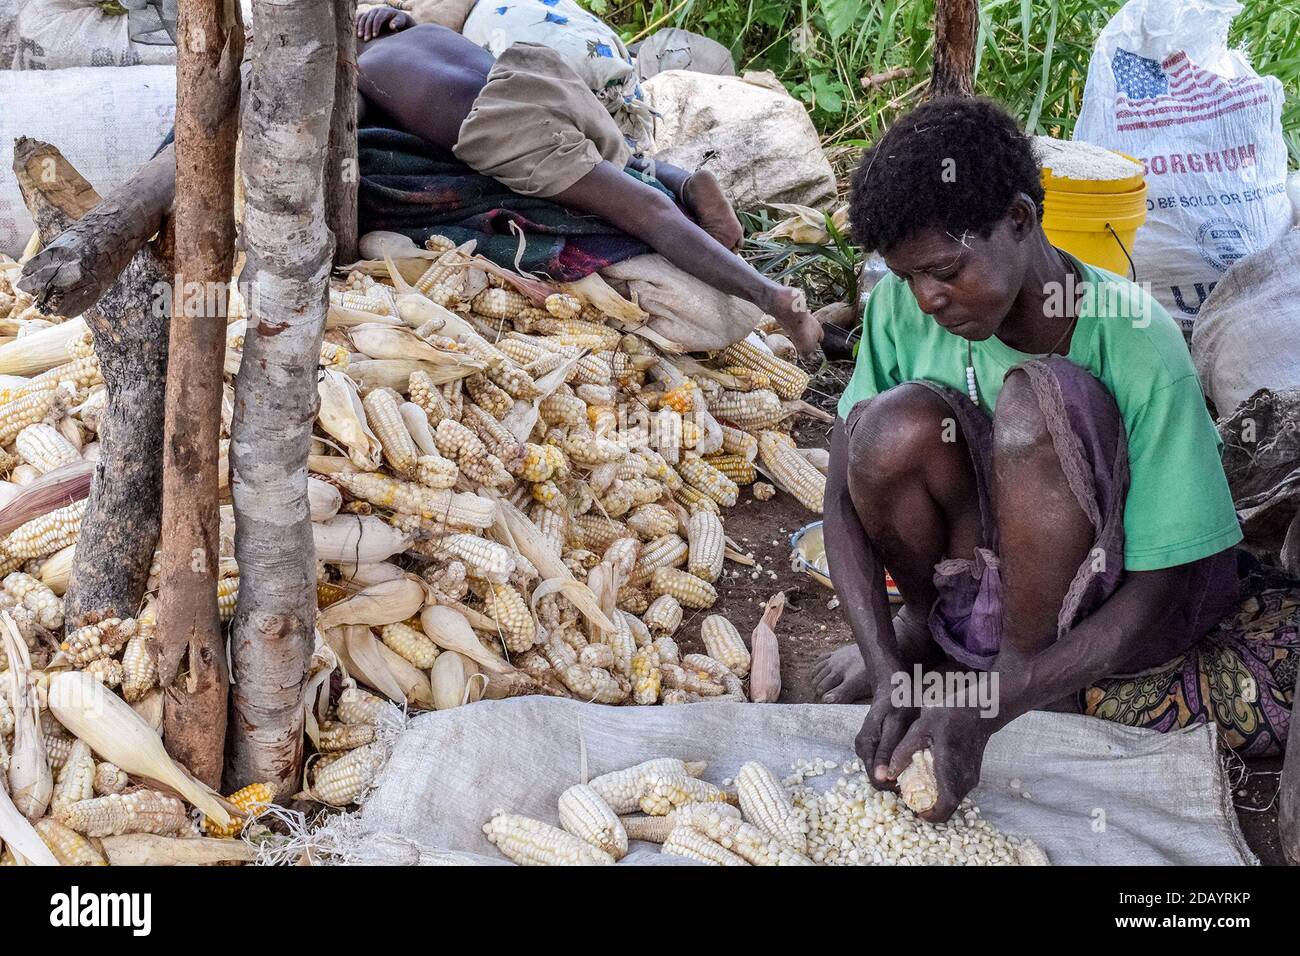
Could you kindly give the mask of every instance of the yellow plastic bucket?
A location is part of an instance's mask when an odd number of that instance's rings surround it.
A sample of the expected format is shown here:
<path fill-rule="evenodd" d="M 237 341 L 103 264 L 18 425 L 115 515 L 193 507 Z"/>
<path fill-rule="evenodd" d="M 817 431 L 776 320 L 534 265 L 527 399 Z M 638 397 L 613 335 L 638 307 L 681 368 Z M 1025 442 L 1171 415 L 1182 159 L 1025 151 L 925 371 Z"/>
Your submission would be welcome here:
<path fill-rule="evenodd" d="M 1080 180 L 1055 177 L 1049 168 L 1043 168 L 1042 179 L 1045 190 L 1043 227 L 1052 244 L 1090 264 L 1133 279 L 1131 253 L 1138 228 L 1145 222 L 1147 211 L 1147 187 L 1142 173 L 1123 179 L 1101 180 Z"/>

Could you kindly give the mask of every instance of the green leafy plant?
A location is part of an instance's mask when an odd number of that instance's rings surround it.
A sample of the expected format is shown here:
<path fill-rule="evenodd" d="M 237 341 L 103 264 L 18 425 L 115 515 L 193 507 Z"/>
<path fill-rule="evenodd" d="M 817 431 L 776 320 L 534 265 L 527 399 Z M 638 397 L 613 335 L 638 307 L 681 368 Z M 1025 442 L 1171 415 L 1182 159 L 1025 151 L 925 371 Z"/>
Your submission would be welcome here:
<path fill-rule="evenodd" d="M 704 34 L 730 48 L 740 70 L 770 70 L 805 104 L 828 145 L 871 141 L 895 115 L 915 104 L 923 94 L 932 56 L 934 0 L 629 0 L 590 0 L 592 10 L 610 20 L 629 41 L 661 26 L 674 25 Z M 1002 101 L 1034 132 L 1068 137 L 1079 112 L 1093 42 L 1124 0 L 980 0 L 976 91 Z M 1300 0 L 1255 0 L 1237 16 L 1228 41 L 1249 55 L 1257 71 L 1278 77 L 1287 93 L 1282 122 L 1293 165 L 1300 164 Z M 880 82 L 862 84 L 872 76 Z"/>

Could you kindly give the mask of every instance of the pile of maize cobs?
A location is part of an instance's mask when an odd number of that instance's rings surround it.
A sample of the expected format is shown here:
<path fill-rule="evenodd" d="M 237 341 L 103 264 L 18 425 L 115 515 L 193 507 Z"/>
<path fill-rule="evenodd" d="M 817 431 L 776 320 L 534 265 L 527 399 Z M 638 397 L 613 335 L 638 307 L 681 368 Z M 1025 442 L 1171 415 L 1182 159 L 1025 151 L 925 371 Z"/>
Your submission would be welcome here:
<path fill-rule="evenodd" d="M 751 561 L 727 536 L 723 516 L 745 493 L 764 501 L 780 489 L 820 513 L 825 452 L 798 448 L 791 434 L 809 378 L 794 362 L 794 348 L 771 321 L 719 353 L 687 355 L 644 324 L 645 314 L 595 277 L 562 287 L 515 274 L 437 236 L 422 249 L 397 236 L 364 237 L 363 259 L 333 279 L 318 372 L 320 405 L 308 467 L 308 495 L 316 548 L 319 618 L 309 683 L 311 754 L 303 796 L 340 806 L 361 797 L 382 766 L 397 714 L 523 694 L 547 694 L 612 705 L 745 700 L 750 656 L 745 639 L 725 617 L 704 614 L 717 600 L 727 561 Z M 137 616 L 65 631 L 62 605 L 86 503 L 84 499 L 33 516 L 0 540 L 0 599 L 26 652 L 24 672 L 35 693 L 60 671 L 83 673 L 125 701 L 144 724 L 158 730 L 163 717 L 153 644 L 159 564 Z M 52 472 L 64 475 L 97 459 L 97 427 L 107 399 L 91 336 L 83 319 L 41 316 L 28 295 L 14 289 L 18 265 L 0 263 L 0 507 Z M 237 287 L 229 300 L 220 472 L 222 494 L 218 604 L 224 621 L 234 614 L 239 584 L 228 483 L 229 429 L 249 312 Z M 55 780 L 76 737 L 45 711 L 40 715 L 50 773 Z M 683 621 L 698 630 L 707 654 L 680 653 Z M 174 839 L 167 813 L 153 807 L 158 838 Z M 97 779 L 114 780 L 111 763 L 95 753 Z M 0 642 L 0 673 L 11 666 L 12 646 Z"/>

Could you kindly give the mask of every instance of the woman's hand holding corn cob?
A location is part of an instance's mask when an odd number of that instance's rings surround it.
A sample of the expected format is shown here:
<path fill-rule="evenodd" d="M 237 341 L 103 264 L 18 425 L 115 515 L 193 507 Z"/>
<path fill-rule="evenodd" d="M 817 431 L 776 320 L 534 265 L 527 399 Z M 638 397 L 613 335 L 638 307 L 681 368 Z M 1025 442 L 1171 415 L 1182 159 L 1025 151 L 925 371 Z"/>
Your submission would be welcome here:
<path fill-rule="evenodd" d="M 935 823 L 946 821 L 957 809 L 961 802 L 979 782 L 984 750 L 995 727 L 995 721 L 983 718 L 976 708 L 957 706 L 924 707 L 892 754 L 889 766 L 889 778 L 894 781 L 912 763 L 913 755 L 927 748 L 932 752 L 936 794 L 935 801 L 931 807 L 917 814 L 924 819 Z"/>

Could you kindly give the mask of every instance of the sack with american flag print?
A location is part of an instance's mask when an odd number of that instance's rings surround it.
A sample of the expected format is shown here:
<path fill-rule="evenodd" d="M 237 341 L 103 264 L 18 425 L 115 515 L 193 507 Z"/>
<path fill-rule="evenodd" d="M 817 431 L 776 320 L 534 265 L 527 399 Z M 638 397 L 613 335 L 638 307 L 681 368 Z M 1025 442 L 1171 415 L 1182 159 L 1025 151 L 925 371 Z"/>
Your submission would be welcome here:
<path fill-rule="evenodd" d="M 1271 243 L 1290 227 L 1292 215 L 1286 187 L 1287 152 L 1281 126 L 1284 91 L 1278 78 L 1258 75 L 1244 53 L 1228 48 L 1228 28 L 1242 6 L 1234 0 L 1129 0 L 1102 32 L 1094 48 L 1074 138 L 1128 154 L 1144 164 L 1148 189 L 1148 215 L 1131 251 L 1138 277 L 1190 335 L 1198 310 L 1217 282 L 1235 263 Z"/>

